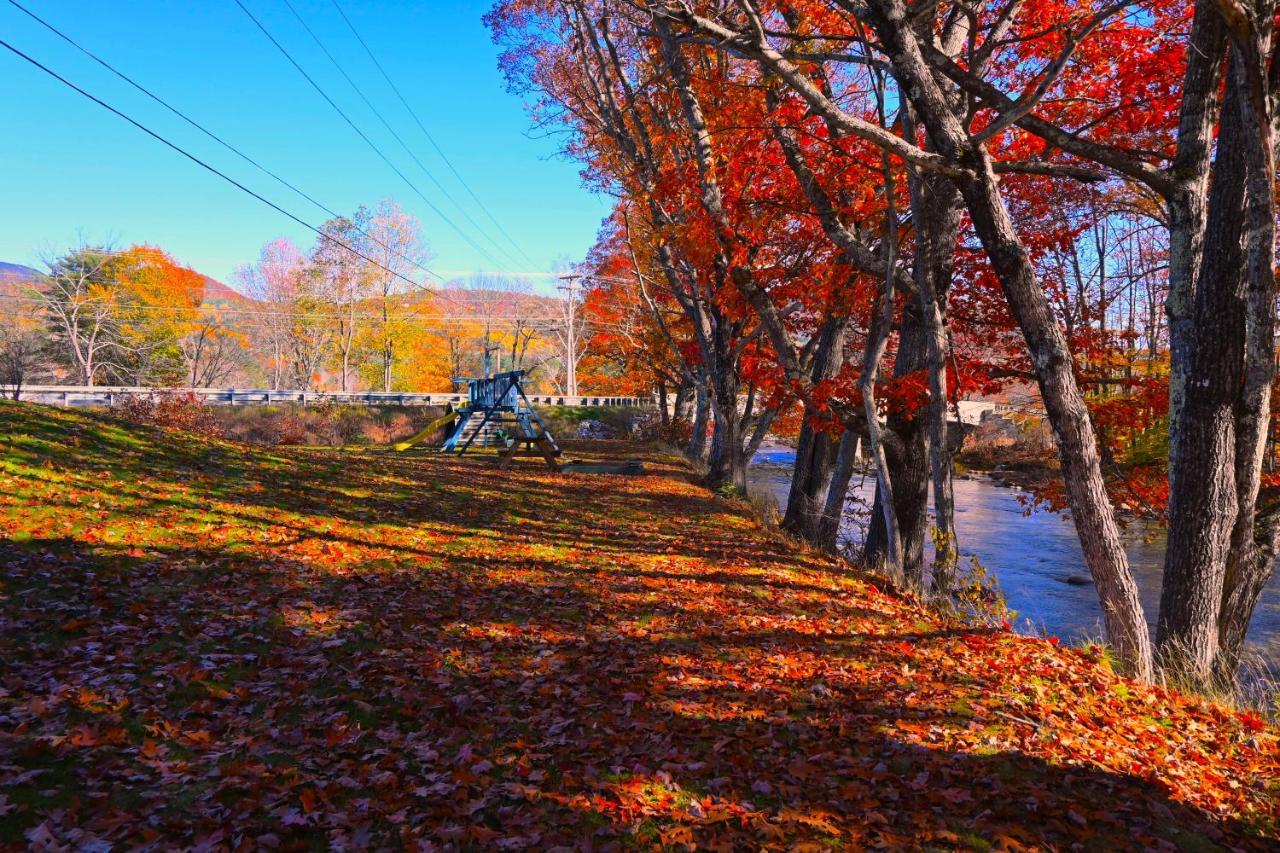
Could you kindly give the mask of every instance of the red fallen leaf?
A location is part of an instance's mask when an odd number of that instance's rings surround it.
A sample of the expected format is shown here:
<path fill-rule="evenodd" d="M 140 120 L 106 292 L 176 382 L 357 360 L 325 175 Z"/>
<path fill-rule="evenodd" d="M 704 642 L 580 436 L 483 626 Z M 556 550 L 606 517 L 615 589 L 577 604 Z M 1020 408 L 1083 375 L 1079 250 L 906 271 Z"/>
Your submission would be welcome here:
<path fill-rule="evenodd" d="M 480 824 L 474 824 L 468 828 L 467 833 L 470 839 L 485 844 L 489 844 L 502 835 L 500 832 L 492 830 Z"/>
<path fill-rule="evenodd" d="M 1261 720 L 1171 692 L 1120 681 L 1075 649 L 945 622 L 923 607 L 870 593 L 854 567 L 788 547 L 740 515 L 699 516 L 705 493 L 673 477 L 625 483 L 585 501 L 558 479 L 493 474 L 481 462 L 368 455 L 283 449 L 296 476 L 257 499 L 226 506 L 205 481 L 147 475 L 127 484 L 143 498 L 171 495 L 228 525 L 170 514 L 162 500 L 130 521 L 152 560 L 101 576 L 96 550 L 69 556 L 50 574 L 48 561 L 7 554 L 0 569 L 6 589 L 51 588 L 49 602 L 4 601 L 2 610 L 45 631 L 74 614 L 92 613 L 96 640 L 4 659 L 15 675 L 0 691 L 21 766 L 73 760 L 72 806 L 35 815 L 23 804 L 3 817 L 16 837 L 47 818 L 57 844 L 94 835 L 128 846 L 188 844 L 225 824 L 224 844 L 288 845 L 305 827 L 337 847 L 539 849 L 590 836 L 590 846 L 608 850 L 641 828 L 646 846 L 676 825 L 688 827 L 699 850 L 954 847 L 977 835 L 1006 850 L 1122 846 L 1160 820 L 1246 850 L 1238 826 L 1274 826 L 1274 793 L 1251 780 L 1278 777 L 1275 732 Z M 464 535 L 443 488 L 463 502 L 509 509 L 532 498 L 572 537 L 598 536 L 611 544 L 525 561 L 519 547 L 542 545 L 543 527 L 518 525 L 492 537 Z M 397 527 L 374 526 L 368 496 L 383 480 L 412 481 L 431 494 L 400 498 Z M 140 826 L 140 810 L 193 782 L 215 786 L 173 821 Z M 69 791 L 53 771 L 0 771 L 0 790 Z M 348 544 L 327 558 L 309 544 L 301 561 L 290 543 L 311 523 Z M 15 491 L 0 465 L 0 523 L 26 525 L 7 497 Z M 327 625 L 280 626 L 276 613 L 333 613 Z M 643 643 L 629 629 L 638 612 L 664 614 Z M 140 809 L 123 812 L 112 797 L 114 784 L 142 795 Z M 262 456 L 238 447 L 245 477 L 263 477 Z M 635 714 L 634 703 L 669 697 L 664 713 Z M 450 534 L 428 539 L 414 524 L 434 525 L 447 518 Z M 1095 795 L 1105 788 L 1126 808 L 1102 811 Z M 631 546 L 631 534 L 663 541 L 652 554 Z M 76 749 L 67 740 L 82 725 L 94 742 Z M 849 701 L 814 703 L 827 686 Z M 523 617 L 518 637 L 507 625 L 514 611 Z M 223 686 L 241 701 L 215 700 Z M 0 405 L 0 426 L 14 410 Z"/>
<path fill-rule="evenodd" d="M 1257 733 L 1262 731 L 1266 726 L 1265 721 L 1255 713 L 1246 711 L 1240 714 L 1240 718 L 1241 722 L 1246 730 L 1251 733 Z"/>

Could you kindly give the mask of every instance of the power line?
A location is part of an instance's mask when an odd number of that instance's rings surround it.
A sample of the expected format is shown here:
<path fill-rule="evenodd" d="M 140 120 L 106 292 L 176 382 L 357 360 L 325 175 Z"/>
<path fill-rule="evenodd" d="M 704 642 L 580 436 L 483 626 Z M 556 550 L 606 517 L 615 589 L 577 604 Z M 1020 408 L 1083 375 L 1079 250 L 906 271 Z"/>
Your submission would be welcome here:
<path fill-rule="evenodd" d="M 488 240 L 500 252 L 507 252 L 466 210 L 452 195 L 413 151 L 377 108 L 309 25 L 290 0 L 283 0 L 284 3 L 313 41 L 361 100 L 428 179 L 461 214 L 474 229 Z"/>
<path fill-rule="evenodd" d="M 15 0 L 7 0 L 10 4 L 62 39 L 111 73 L 220 145 L 332 217 L 341 218 L 340 214 L 208 129 L 198 122 L 82 45 L 71 37 Z M 359 233 L 382 248 L 413 265 L 423 272 L 443 282 L 445 278 L 417 261 L 395 250 L 359 227 L 355 226 Z"/>
<path fill-rule="evenodd" d="M 217 176 L 300 225 L 312 231 L 324 239 L 332 241 L 353 254 L 418 289 L 421 284 L 365 255 L 345 242 L 327 233 L 273 202 L 164 137 L 77 85 L 3 39 L 0 39 L 0 45 L 42 71 L 145 133 L 199 166 Z"/>
<path fill-rule="evenodd" d="M 495 259 L 435 205 L 418 187 L 363 131 L 294 58 L 289 52 L 245 5 L 241 0 L 232 0 L 257 27 L 287 60 L 329 105 L 397 176 L 448 226 L 473 248 L 497 267 L 502 268 L 503 264 Z"/>
<path fill-rule="evenodd" d="M 382 319 L 381 311 L 361 311 L 350 313 L 295 311 L 285 308 L 277 310 L 237 308 L 205 303 L 200 305 L 188 307 L 140 304 L 126 305 L 121 308 L 121 313 L 137 312 L 178 316 L 195 313 L 225 316 L 290 319 L 295 320 L 321 320 Z M 452 314 L 442 315 L 416 313 L 412 309 L 403 315 L 391 318 L 395 321 L 436 322 L 455 325 L 468 324 L 540 324 L 545 330 L 563 325 L 565 321 L 563 316 L 473 315 Z M 43 297 L 0 293 L 0 299 L 28 305 L 47 305 L 49 300 Z M 593 327 L 623 327 L 620 323 L 592 322 Z M 92 298 L 86 298 L 77 304 L 86 305 L 102 301 Z"/>
<path fill-rule="evenodd" d="M 335 8 L 406 110 L 413 119 L 424 136 L 471 198 L 500 232 L 525 260 L 537 265 L 512 237 L 465 180 L 428 130 L 423 122 L 396 85 L 375 54 L 355 27 L 337 0 L 330 0 Z"/>

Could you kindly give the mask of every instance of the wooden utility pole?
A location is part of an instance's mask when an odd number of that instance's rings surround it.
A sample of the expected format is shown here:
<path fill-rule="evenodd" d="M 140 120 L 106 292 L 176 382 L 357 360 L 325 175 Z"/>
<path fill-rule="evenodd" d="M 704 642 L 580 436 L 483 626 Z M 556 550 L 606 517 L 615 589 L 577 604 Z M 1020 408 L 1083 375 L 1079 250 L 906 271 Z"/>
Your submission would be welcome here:
<path fill-rule="evenodd" d="M 578 397 L 576 373 L 578 354 L 577 327 L 577 307 L 580 290 L 579 283 L 581 276 L 576 274 L 569 274 L 559 277 L 566 283 L 558 286 L 558 289 L 566 293 L 565 315 L 566 319 L 566 327 L 565 332 L 566 374 L 565 395 L 571 397 Z"/>

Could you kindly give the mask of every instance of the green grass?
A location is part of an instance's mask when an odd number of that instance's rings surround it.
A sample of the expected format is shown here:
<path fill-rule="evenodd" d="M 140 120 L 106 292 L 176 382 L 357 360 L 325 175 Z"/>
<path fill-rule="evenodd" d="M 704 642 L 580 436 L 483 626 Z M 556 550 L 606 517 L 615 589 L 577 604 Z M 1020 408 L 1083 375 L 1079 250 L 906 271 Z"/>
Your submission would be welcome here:
<path fill-rule="evenodd" d="M 0 845 L 23 846 L 45 836 L 71 848 L 93 835 L 117 846 L 193 846 L 225 830 L 236 842 L 355 847 L 431 845 L 467 848 L 574 845 L 857 848 L 875 845 L 981 849 L 1006 835 L 1034 847 L 1114 847 L 1216 838 L 1243 845 L 1277 833 L 1276 788 L 1280 752 L 1275 734 L 1215 705 L 1117 679 L 1092 653 L 974 627 L 931 612 L 835 559 L 798 549 L 751 518 L 748 508 L 697 488 L 683 464 L 650 448 L 626 446 L 625 456 L 645 458 L 646 476 L 554 475 L 532 460 L 500 473 L 490 457 L 363 449 L 260 448 L 124 424 L 103 415 L 0 403 L 0 834 Z M 570 456 L 602 461 L 610 445 L 568 445 Z M 1098 818 L 1085 829 L 1067 811 Z"/>

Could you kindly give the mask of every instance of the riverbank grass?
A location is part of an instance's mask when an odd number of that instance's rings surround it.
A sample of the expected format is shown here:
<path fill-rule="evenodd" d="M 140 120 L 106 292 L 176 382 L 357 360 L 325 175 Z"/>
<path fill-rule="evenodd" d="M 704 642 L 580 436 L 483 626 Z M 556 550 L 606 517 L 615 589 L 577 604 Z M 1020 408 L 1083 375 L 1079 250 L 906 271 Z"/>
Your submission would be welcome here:
<path fill-rule="evenodd" d="M 541 848 L 563 845 L 820 849 L 871 846 L 977 849 L 1083 845 L 1092 849 L 1262 847 L 1280 841 L 1280 740 L 1260 717 L 1114 676 L 1095 654 L 941 618 L 832 558 L 799 551 L 752 519 L 747 506 L 698 489 L 676 457 L 645 451 L 645 476 L 553 475 L 532 461 L 501 473 L 490 459 L 372 449 L 257 448 L 126 424 L 108 417 L 3 403 L 0 418 L 0 843 L 46 846 L 140 845 Z M 569 447 L 573 458 L 597 460 L 617 452 L 605 444 Z"/>

